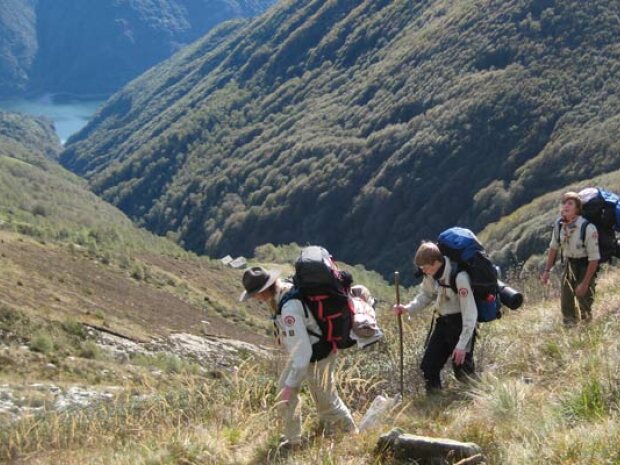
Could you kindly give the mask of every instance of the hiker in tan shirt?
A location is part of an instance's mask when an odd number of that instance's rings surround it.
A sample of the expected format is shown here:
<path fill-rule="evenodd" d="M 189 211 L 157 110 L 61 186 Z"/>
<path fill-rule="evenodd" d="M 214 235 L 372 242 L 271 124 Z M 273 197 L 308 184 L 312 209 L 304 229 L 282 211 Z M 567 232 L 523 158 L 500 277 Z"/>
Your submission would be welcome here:
<path fill-rule="evenodd" d="M 565 325 L 570 326 L 575 324 L 581 320 L 589 322 L 592 318 L 592 307 L 594 300 L 597 273 L 600 257 L 597 228 L 594 224 L 590 223 L 581 216 L 582 203 L 578 194 L 574 192 L 569 192 L 562 195 L 561 208 L 561 217 L 554 225 L 546 263 L 541 279 L 547 285 L 550 273 L 560 250 L 564 261 L 563 266 L 561 296 L 561 309 Z M 575 298 L 578 303 L 578 309 L 575 304 Z"/>

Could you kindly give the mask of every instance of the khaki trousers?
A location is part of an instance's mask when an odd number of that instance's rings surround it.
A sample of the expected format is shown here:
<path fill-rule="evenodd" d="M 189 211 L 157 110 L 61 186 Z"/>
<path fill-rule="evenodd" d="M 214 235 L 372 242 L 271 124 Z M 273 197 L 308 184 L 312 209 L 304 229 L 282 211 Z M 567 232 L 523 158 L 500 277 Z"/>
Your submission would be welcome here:
<path fill-rule="evenodd" d="M 561 306 L 563 320 L 566 325 L 572 325 L 581 320 L 588 321 L 592 319 L 592 306 L 594 301 L 596 282 L 596 273 L 592 279 L 587 294 L 583 297 L 576 297 L 575 293 L 575 289 L 582 281 L 586 273 L 588 265 L 588 261 L 586 257 L 583 259 L 567 259 L 562 277 Z M 575 304 L 575 298 L 579 305 L 578 309 Z"/>
<path fill-rule="evenodd" d="M 334 381 L 334 367 L 336 356 L 332 354 L 323 360 L 310 364 L 308 376 L 306 380 L 311 395 L 316 405 L 319 420 L 327 435 L 338 429 L 345 431 L 355 431 L 356 427 L 350 412 L 339 396 Z M 278 405 L 283 424 L 284 435 L 290 442 L 297 442 L 301 440 L 302 419 L 298 406 L 300 398 L 296 389 L 289 402 L 282 402 Z M 280 378 L 279 384 L 281 389 L 293 364 L 289 361 Z"/>

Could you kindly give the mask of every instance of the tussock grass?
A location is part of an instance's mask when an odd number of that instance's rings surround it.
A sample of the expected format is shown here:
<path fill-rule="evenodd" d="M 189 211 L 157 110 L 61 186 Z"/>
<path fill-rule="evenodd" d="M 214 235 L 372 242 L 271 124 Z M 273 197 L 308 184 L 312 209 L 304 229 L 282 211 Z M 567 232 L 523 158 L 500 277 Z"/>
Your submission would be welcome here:
<path fill-rule="evenodd" d="M 30 342 L 30 346 L 31 350 L 45 354 L 51 353 L 54 349 L 54 342 L 48 334 L 42 333 L 37 333 Z"/>
<path fill-rule="evenodd" d="M 54 463 L 61 454 L 65 464 L 113 463 L 118 464 L 381 464 L 390 462 L 373 454 L 378 435 L 396 425 L 410 432 L 476 442 L 483 447 L 489 464 L 515 465 L 536 464 L 620 464 L 620 445 L 616 439 L 620 430 L 620 325 L 618 321 L 620 274 L 613 270 L 603 274 L 593 323 L 568 329 L 562 327 L 558 301 L 542 288 L 537 290 L 542 297 L 518 311 L 506 314 L 502 320 L 481 327 L 476 359 L 481 377 L 467 385 L 459 384 L 445 369 L 445 390 L 439 398 L 427 399 L 423 393 L 419 366 L 430 315 L 415 316 L 405 327 L 406 399 L 384 423 L 352 440 L 340 436 L 324 438 L 319 429 L 311 398 L 303 390 L 301 406 L 309 447 L 288 455 L 276 453 L 279 432 L 276 408 L 277 378 L 284 360 L 263 361 L 252 359 L 216 377 L 163 359 L 141 362 L 161 365 L 167 375 L 158 379 L 145 374 L 126 388 L 114 401 L 85 409 L 28 418 L 0 431 L 0 456 L 4 460 L 20 460 L 24 463 Z M 396 323 L 385 304 L 380 311 L 386 340 L 365 352 L 349 351 L 337 363 L 337 377 L 341 394 L 359 421 L 376 395 L 398 393 L 398 340 Z"/>

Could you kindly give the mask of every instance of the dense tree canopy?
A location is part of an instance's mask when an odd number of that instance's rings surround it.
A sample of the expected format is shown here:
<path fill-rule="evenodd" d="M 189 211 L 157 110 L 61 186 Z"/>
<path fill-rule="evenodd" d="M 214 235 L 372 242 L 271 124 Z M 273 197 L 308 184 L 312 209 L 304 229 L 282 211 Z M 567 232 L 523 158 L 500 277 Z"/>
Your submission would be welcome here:
<path fill-rule="evenodd" d="M 321 242 L 346 262 L 363 264 L 386 273 L 397 267 L 409 269 L 409 258 L 421 238 L 434 238 L 441 229 L 456 223 L 479 230 L 553 189 L 620 168 L 620 146 L 616 137 L 620 128 L 620 5 L 617 1 L 541 0 L 479 1 L 291 0 L 282 2 L 254 21 L 227 23 L 119 91 L 84 130 L 71 140 L 60 159 L 67 167 L 88 178 L 93 190 L 160 235 L 173 230 L 185 247 L 205 254 L 245 254 L 261 243 Z"/>
<path fill-rule="evenodd" d="M 189 44 L 223 21 L 233 18 L 253 16 L 265 10 L 274 0 L 100 0 L 87 2 L 83 0 L 1 0 L 0 5 L 0 96 L 12 97 L 25 91 L 79 94 L 110 94 L 150 67 L 169 57 L 183 46 Z"/>
<path fill-rule="evenodd" d="M 0 96 L 7 95 L 13 95 L 24 91 L 27 85 L 29 71 L 33 64 L 37 48 L 35 20 L 35 0 L 3 0 L 0 4 Z"/>

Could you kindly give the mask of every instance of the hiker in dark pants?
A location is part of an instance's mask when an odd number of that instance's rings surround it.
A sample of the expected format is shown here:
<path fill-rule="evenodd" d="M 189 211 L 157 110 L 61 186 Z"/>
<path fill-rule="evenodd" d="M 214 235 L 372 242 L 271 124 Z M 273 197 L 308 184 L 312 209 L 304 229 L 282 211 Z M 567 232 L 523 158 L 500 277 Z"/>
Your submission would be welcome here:
<path fill-rule="evenodd" d="M 475 370 L 473 355 L 477 317 L 478 313 L 468 273 L 463 270 L 456 275 L 456 292 L 452 289 L 450 281 L 454 264 L 441 253 L 437 245 L 431 242 L 423 242 L 416 252 L 415 263 L 425 276 L 421 285 L 421 291 L 408 305 L 396 305 L 392 308 L 397 315 L 407 312 L 411 314 L 427 307 L 434 302 L 439 316 L 430 336 L 421 365 L 422 372 L 425 380 L 427 393 L 431 394 L 442 388 L 440 373 L 446 362 L 451 358 L 455 375 L 459 381 L 465 381 L 474 376 Z"/>
<path fill-rule="evenodd" d="M 592 321 L 592 307 L 594 300 L 597 273 L 600 257 L 598 232 L 594 224 L 588 222 L 581 216 L 582 203 L 578 193 L 569 192 L 562 195 L 561 208 L 561 218 L 554 225 L 550 246 L 545 267 L 541 277 L 543 283 L 548 284 L 550 272 L 556 260 L 560 249 L 565 260 L 562 276 L 561 297 L 561 308 L 564 324 L 568 326 L 574 325 L 580 321 Z M 575 298 L 578 303 L 578 309 L 575 304 Z"/>

